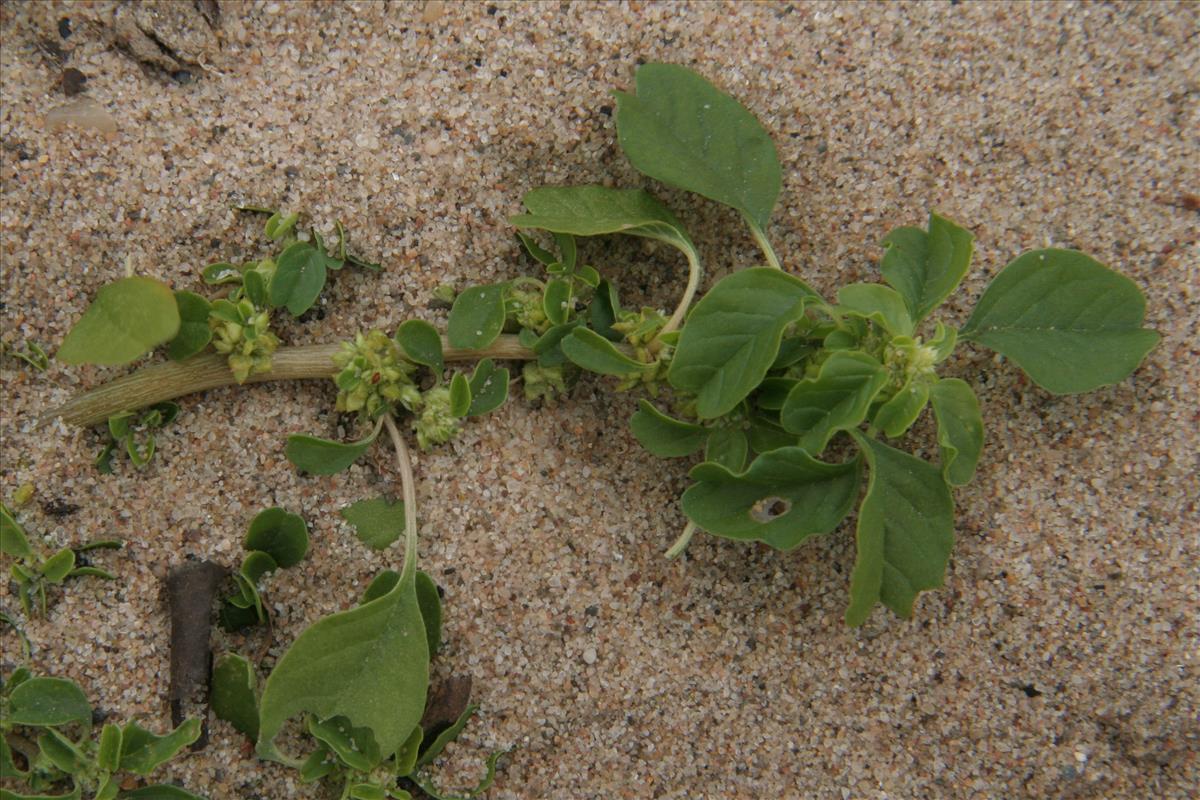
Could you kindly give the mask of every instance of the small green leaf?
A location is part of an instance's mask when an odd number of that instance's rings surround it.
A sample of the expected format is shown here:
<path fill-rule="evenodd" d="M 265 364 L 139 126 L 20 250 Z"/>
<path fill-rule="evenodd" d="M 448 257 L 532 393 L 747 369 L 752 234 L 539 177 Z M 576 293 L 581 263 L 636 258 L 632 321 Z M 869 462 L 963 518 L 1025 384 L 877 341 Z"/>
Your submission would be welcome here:
<path fill-rule="evenodd" d="M 52 726 L 61 726 L 76 722 L 91 727 L 92 710 L 89 702 L 79 686 L 70 680 L 44 677 L 34 677 L 23 681 L 12 690 L 9 699 L 9 706 L 4 720 L 6 724 L 47 727 Z"/>
<path fill-rule="evenodd" d="M 67 574 L 66 578 L 81 577 L 94 577 L 106 580 L 115 580 L 115 576 L 111 573 L 95 567 L 87 566 L 83 567 L 77 567 L 70 570 Z"/>
<path fill-rule="evenodd" d="M 411 774 L 416 765 L 420 747 L 424 738 L 424 732 L 418 724 L 403 745 L 394 757 L 392 770 L 397 777 L 404 777 Z"/>
<path fill-rule="evenodd" d="M 108 723 L 103 726 L 100 736 L 96 760 L 97 765 L 100 769 L 110 773 L 118 770 L 120 761 L 122 734 L 122 730 L 119 725 Z"/>
<path fill-rule="evenodd" d="M 741 473 L 745 466 L 748 449 L 748 441 L 745 432 L 740 429 L 731 427 L 715 427 L 710 430 L 705 452 L 705 461 L 718 464 L 734 474 Z"/>
<path fill-rule="evenodd" d="M 977 342 L 1012 358 L 1038 384 L 1054 394 L 1080 393 L 1125 380 L 1159 341 L 1159 333 L 1141 327 L 1145 313 L 1145 298 L 1134 282 L 1084 254 L 1071 250 L 1050 249 L 1028 252 L 1012 262 L 991 282 L 959 336 Z"/>
<path fill-rule="evenodd" d="M 922 376 L 916 376 L 911 379 L 890 399 L 877 410 L 872 421 L 875 426 L 881 430 L 890 438 L 897 438 L 903 435 L 916 420 L 927 404 L 930 392 L 928 380 Z"/>
<path fill-rule="evenodd" d="M 64 548 L 55 553 L 43 563 L 40 570 L 43 577 L 48 583 L 55 584 L 62 582 L 74 567 L 76 558 L 74 551 L 68 548 Z"/>
<path fill-rule="evenodd" d="M 633 165 L 644 174 L 674 186 L 692 191 L 741 211 L 753 225 L 765 229 L 781 188 L 781 174 L 775 148 L 769 135 L 749 111 L 696 73 L 682 66 L 666 64 L 645 64 L 636 71 L 636 96 L 614 91 L 618 104 L 616 120 L 620 144 Z"/>
<path fill-rule="evenodd" d="M 550 266 L 558 261 L 553 254 L 541 247 L 528 235 L 518 230 L 517 236 L 526 251 L 536 260 L 544 266 Z"/>
<path fill-rule="evenodd" d="M 450 346 L 463 349 L 478 350 L 486 348 L 496 340 L 503 328 L 506 314 L 504 300 L 506 284 L 470 287 L 456 298 L 450 312 L 447 325 L 447 338 Z"/>
<path fill-rule="evenodd" d="M 472 402 L 472 394 L 469 381 L 464 374 L 455 372 L 450 383 L 450 406 L 449 411 L 452 416 L 461 418 L 468 415 Z"/>
<path fill-rule="evenodd" d="M 323 719 L 344 715 L 352 726 L 370 728 L 385 758 L 398 750 L 422 716 L 429 679 L 429 652 L 416 591 L 414 569 L 384 596 L 360 606 L 321 619 L 302 632 L 268 677 L 261 701 L 261 718 L 258 751 L 261 757 L 279 760 L 274 741 L 286 720 L 305 710 Z"/>
<path fill-rule="evenodd" d="M 206 284 L 211 285 L 240 284 L 243 279 L 243 268 L 228 262 L 219 262 L 207 266 L 202 271 L 202 277 Z"/>
<path fill-rule="evenodd" d="M 24 560 L 29 558 L 34 554 L 23 529 L 15 520 L 10 510 L 0 503 L 0 553 Z"/>
<path fill-rule="evenodd" d="M 258 738 L 259 715 L 255 673 L 249 661 L 241 655 L 230 653 L 221 657 L 213 668 L 211 683 L 210 706 L 217 717 L 232 724 L 234 728 L 251 739 Z"/>
<path fill-rule="evenodd" d="M 306 242 L 296 241 L 287 247 L 277 259 L 276 272 L 269 285 L 269 300 L 272 307 L 286 307 L 293 316 L 299 316 L 312 307 L 325 285 L 329 256 Z"/>
<path fill-rule="evenodd" d="M 838 293 L 839 309 L 878 322 L 891 334 L 899 336 L 912 336 L 914 326 L 904 299 L 897 291 L 881 284 L 856 283 L 842 287 Z"/>
<path fill-rule="evenodd" d="M 541 336 L 534 338 L 526 344 L 525 339 L 535 334 L 527 329 L 522 329 L 523 343 L 535 352 L 538 357 L 537 361 L 539 366 L 546 367 L 560 366 L 568 360 L 562 348 L 562 342 L 576 329 L 582 326 L 582 320 L 575 319 L 562 325 L 553 326 Z"/>
<path fill-rule="evenodd" d="M 364 592 L 359 605 L 364 605 L 389 593 L 400 580 L 400 572 L 386 568 L 374 577 Z"/>
<path fill-rule="evenodd" d="M 397 540 L 403 532 L 405 523 L 403 501 L 391 503 L 385 498 L 379 497 L 356 502 L 342 509 L 341 516 L 354 527 L 357 538 L 364 544 L 376 550 L 383 550 Z"/>
<path fill-rule="evenodd" d="M 296 213 L 285 216 L 280 212 L 271 212 L 271 215 L 264 225 L 264 232 L 267 237 L 273 240 L 278 240 L 283 238 L 291 232 L 295 227 L 300 216 Z"/>
<path fill-rule="evenodd" d="M 575 187 L 544 187 L 528 192 L 522 200 L 530 213 L 510 217 L 510 223 L 521 228 L 539 228 L 562 234 L 593 236 L 619 233 L 649 238 L 667 243 L 694 259 L 698 257 L 694 246 L 683 227 L 672 213 L 648 193 L 639 189 L 618 189 L 600 186 L 579 186 Z"/>
<path fill-rule="evenodd" d="M 973 250 L 973 238 L 971 233 L 935 213 L 931 213 L 927 231 L 912 227 L 901 227 L 888 234 L 882 243 L 886 250 L 880 266 L 884 279 L 903 296 L 914 323 L 919 323 L 956 288 L 969 268 Z"/>
<path fill-rule="evenodd" d="M 167 353 L 172 360 L 181 361 L 203 351 L 213 337 L 209 323 L 210 303 L 204 298 L 194 293 L 186 291 L 176 291 L 174 294 L 181 322 L 178 334 L 169 342 Z"/>
<path fill-rule="evenodd" d="M 952 378 L 939 380 L 931 387 L 930 396 L 937 424 L 943 476 L 950 486 L 963 486 L 971 481 L 981 454 L 984 438 L 984 427 L 978 399 L 968 384 L 961 380 Z"/>
<path fill-rule="evenodd" d="M 431 764 L 444 750 L 447 745 L 456 740 L 470 720 L 479 709 L 479 705 L 468 705 L 453 724 L 443 730 L 427 745 L 422 745 L 423 749 L 416 763 L 417 768 Z"/>
<path fill-rule="evenodd" d="M 817 378 L 806 379 L 797 384 L 788 396 L 780 413 L 781 424 L 787 431 L 800 435 L 800 446 L 814 454 L 820 453 L 835 432 L 854 428 L 865 419 L 872 401 L 888 380 L 888 371 L 877 361 L 864 353 L 853 351 L 835 351 L 824 363 Z"/>
<path fill-rule="evenodd" d="M 416 585 L 417 599 L 425 629 L 425 633 L 430 655 L 435 654 L 441 643 L 441 628 L 442 618 L 441 603 L 437 585 L 427 573 L 417 570 Z"/>
<path fill-rule="evenodd" d="M 631 417 L 630 424 L 633 433 L 643 447 L 652 454 L 661 458 L 678 457 L 690 455 L 704 446 L 709 436 L 709 430 L 702 426 L 677 420 L 659 411 L 653 404 L 644 399 L 639 401 L 639 410 Z"/>
<path fill-rule="evenodd" d="M 867 493 L 859 510 L 856 539 L 857 547 L 856 563 L 851 578 L 851 602 L 846 614 L 846 624 L 857 627 L 865 621 L 876 602 L 882 602 L 902 618 L 910 618 L 914 599 L 919 591 L 941 586 L 954 541 L 952 496 L 938 469 L 923 460 L 852 431 L 867 460 L 869 473 Z"/>
<path fill-rule="evenodd" d="M 610 326 L 616 321 L 620 306 L 616 285 L 608 280 L 603 280 L 598 283 L 595 295 L 589 307 L 589 320 L 591 328 L 598 333 L 611 341 L 621 341 L 624 337 Z"/>
<path fill-rule="evenodd" d="M 308 756 L 299 768 L 299 775 L 301 783 L 312 783 L 331 774 L 338 766 L 338 761 L 328 747 L 322 744 Z"/>
<path fill-rule="evenodd" d="M 37 743 L 41 756 L 49 760 L 55 768 L 74 776 L 87 770 L 87 760 L 83 753 L 66 737 L 53 728 L 49 728 L 37 737 Z"/>
<path fill-rule="evenodd" d="M 252 521 L 244 540 L 244 547 L 248 550 L 262 551 L 272 557 L 279 567 L 288 568 L 300 562 L 307 553 L 309 542 L 307 526 L 302 518 L 277 507 L 273 507 L 258 513 Z"/>
<path fill-rule="evenodd" d="M 367 451 L 376 439 L 380 430 L 378 426 L 366 438 L 348 443 L 336 442 L 306 435 L 289 435 L 285 452 L 288 459 L 298 468 L 315 475 L 331 475 L 346 469 Z"/>
<path fill-rule="evenodd" d="M 783 377 L 767 377 L 760 383 L 754 398 L 754 402 L 757 408 L 770 411 L 779 411 L 783 406 L 789 393 L 800 383 L 800 379 Z"/>
<path fill-rule="evenodd" d="M 570 313 L 573 309 L 571 281 L 562 279 L 553 279 L 547 282 L 543 297 L 543 309 L 547 318 L 555 325 L 561 325 L 566 322 Z"/>
<path fill-rule="evenodd" d="M 180 751 L 197 740 L 202 732 L 200 719 L 190 718 L 166 735 L 158 736 L 143 728 L 136 722 L 128 722 L 123 728 L 120 768 L 144 776 L 173 757 Z"/>
<path fill-rule="evenodd" d="M 700 529 L 731 539 L 762 541 L 778 549 L 792 549 L 810 536 L 832 532 L 847 514 L 857 496 L 861 466 L 858 459 L 841 464 L 830 464 L 815 460 L 801 447 L 785 447 L 759 455 L 744 474 L 738 476 L 719 464 L 703 463 L 692 469 L 691 478 L 696 482 L 683 493 L 682 504 L 684 512 Z"/>
<path fill-rule="evenodd" d="M 277 571 L 279 565 L 271 555 L 263 551 L 255 550 L 248 553 L 241 566 L 240 575 L 246 579 L 253 588 L 268 574 Z"/>
<path fill-rule="evenodd" d="M 505 368 L 496 368 L 491 359 L 484 359 L 477 364 L 470 381 L 471 403 L 466 415 L 470 417 L 483 415 L 503 405 L 508 396 L 509 369 Z"/>
<path fill-rule="evenodd" d="M 4 736 L 0 736 L 0 778 L 11 779 L 20 779 L 25 780 L 29 774 L 27 770 L 20 770 L 13 759 L 12 752 L 7 740 Z M 20 796 L 13 795 L 15 798 Z"/>
<path fill-rule="evenodd" d="M 589 371 L 606 375 L 627 376 L 640 374 L 653 367 L 635 360 L 617 350 L 614 344 L 588 328 L 578 327 L 572 331 L 570 336 L 564 337 L 561 344 L 563 352 L 571 362 Z"/>
<path fill-rule="evenodd" d="M 71 330 L 57 353 L 57 358 L 67 364 L 117 365 L 130 362 L 175 337 L 180 327 L 180 316 L 174 295 L 168 286 L 160 281 L 145 277 L 128 277 L 102 287 L 80 321 Z"/>
<path fill-rule="evenodd" d="M 677 389 L 697 395 L 697 414 L 704 420 L 727 414 L 760 383 L 775 359 L 784 329 L 802 315 L 806 305 L 819 298 L 802 280 L 772 268 L 751 268 L 734 273 L 718 282 L 695 307 L 684 326 L 668 375 L 670 383 Z"/>
<path fill-rule="evenodd" d="M 363 772 L 367 772 L 375 768 L 382 759 L 382 755 L 370 729 L 366 727 L 353 727 L 345 717 L 336 716 L 329 719 L 318 721 L 313 717 L 308 718 L 308 732 L 332 750 L 348 767 Z"/>
<path fill-rule="evenodd" d="M 123 791 L 119 796 L 120 800 L 206 800 L 206 798 L 192 793 L 180 787 L 168 784 L 155 784 L 128 791 Z"/>
<path fill-rule="evenodd" d="M 439 377 L 444 367 L 441 336 L 431 324 L 422 320 L 412 319 L 401 324 L 396 333 L 396 340 L 411 361 L 432 368 Z"/>
<path fill-rule="evenodd" d="M 265 309 L 269 304 L 269 289 L 267 281 L 263 273 L 256 269 L 247 269 L 243 275 L 243 284 L 245 297 L 256 307 Z"/>
<path fill-rule="evenodd" d="M 349 786 L 348 791 L 348 798 L 351 800 L 387 800 L 388 793 L 385 789 L 378 785 L 370 783 L 357 783 Z"/>

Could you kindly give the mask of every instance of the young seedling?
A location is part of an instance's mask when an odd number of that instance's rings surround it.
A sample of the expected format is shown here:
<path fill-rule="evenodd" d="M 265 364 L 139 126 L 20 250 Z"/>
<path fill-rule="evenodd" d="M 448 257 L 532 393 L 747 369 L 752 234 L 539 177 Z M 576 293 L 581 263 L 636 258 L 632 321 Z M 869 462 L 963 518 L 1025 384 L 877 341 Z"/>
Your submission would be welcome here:
<path fill-rule="evenodd" d="M 202 728 L 198 719 L 188 719 L 166 735 L 158 736 L 133 721 L 121 725 L 104 723 L 98 737 L 94 737 L 92 708 L 80 686 L 67 679 L 34 676 L 29 669 L 20 666 L 0 686 L 0 776 L 11 784 L 21 781 L 32 794 L 21 794 L 6 788 L 0 790 L 0 800 L 112 800 L 122 798 L 136 800 L 205 800 L 174 785 L 158 784 L 122 791 L 121 772 L 146 777 L 197 739 Z M 60 793 L 64 784 L 71 787 L 66 793 Z"/>
<path fill-rule="evenodd" d="M 10 574 L 16 584 L 19 601 L 25 616 L 45 616 L 47 608 L 47 589 L 75 577 L 95 577 L 111 581 L 116 577 L 105 570 L 82 563 L 84 554 L 92 550 L 122 548 L 122 542 L 115 540 L 99 540 L 72 548 L 63 548 L 46 557 L 31 545 L 25 532 L 8 507 L 0 503 L 0 553 L 13 558 Z"/>
<path fill-rule="evenodd" d="M 243 543 L 248 552 L 234 578 L 238 591 L 224 601 L 220 614 L 221 626 L 228 631 L 237 631 L 253 625 L 266 624 L 269 620 L 269 614 L 262 600 L 258 585 L 264 576 L 279 569 L 292 567 L 299 563 L 307 553 L 309 542 L 307 527 L 303 519 L 275 506 L 260 512 L 251 523 Z"/>
<path fill-rule="evenodd" d="M 113 471 L 112 460 L 115 452 L 119 450 L 126 452 L 135 467 L 141 468 L 148 464 L 157 449 L 154 433 L 174 421 L 179 412 L 178 404 L 168 401 L 156 404 L 140 414 L 133 412 L 123 412 L 109 417 L 107 426 L 110 439 L 95 460 L 95 466 L 102 473 L 110 475 Z"/>

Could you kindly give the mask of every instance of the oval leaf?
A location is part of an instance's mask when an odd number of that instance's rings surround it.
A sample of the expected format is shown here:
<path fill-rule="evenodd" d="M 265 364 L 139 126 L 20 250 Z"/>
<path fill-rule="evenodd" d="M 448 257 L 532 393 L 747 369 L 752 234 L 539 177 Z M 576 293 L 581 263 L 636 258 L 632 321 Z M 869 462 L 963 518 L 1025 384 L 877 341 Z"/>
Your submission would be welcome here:
<path fill-rule="evenodd" d="M 90 727 L 92 718 L 91 706 L 80 687 L 70 680 L 45 677 L 29 678 L 12 690 L 5 719 L 5 724 L 36 726 L 60 726 L 78 722 Z"/>
<path fill-rule="evenodd" d="M 57 358 L 67 364 L 117 365 L 127 363 L 175 337 L 180 327 L 180 316 L 174 293 L 163 282 L 148 277 L 128 277 L 102 287 L 80 321 L 71 330 L 57 353 Z"/>
<path fill-rule="evenodd" d="M 449 388 L 449 411 L 452 416 L 460 418 L 466 416 L 471 408 L 472 396 L 469 382 L 464 374 L 456 372 L 451 380 Z"/>
<path fill-rule="evenodd" d="M 269 287 L 269 302 L 272 307 L 286 307 L 293 316 L 300 316 L 314 304 L 326 282 L 328 256 L 307 242 L 297 241 L 289 245 L 277 259 L 276 270 Z"/>
<path fill-rule="evenodd" d="M 341 516 L 354 527 L 357 538 L 364 544 L 376 550 L 384 550 L 400 537 L 404 530 L 404 505 L 402 501 L 391 503 L 385 498 L 379 497 L 358 501 L 342 509 Z"/>
<path fill-rule="evenodd" d="M 882 243 L 886 250 L 880 266 L 884 279 L 903 296 L 914 323 L 919 323 L 955 289 L 969 268 L 973 250 L 973 238 L 971 233 L 935 213 L 931 213 L 927 231 L 912 227 L 901 227 L 888 234 Z"/>
<path fill-rule="evenodd" d="M 484 359 L 478 363 L 469 382 L 471 403 L 466 416 L 477 416 L 488 413 L 502 405 L 507 398 L 508 392 L 509 370 L 505 368 L 496 368 L 491 359 Z"/>
<path fill-rule="evenodd" d="M 395 337 L 397 342 L 411 361 L 432 368 L 440 376 L 444 366 L 441 336 L 431 324 L 422 320 L 406 320 L 399 326 Z"/>
<path fill-rule="evenodd" d="M 984 438 L 984 427 L 978 400 L 968 384 L 960 379 L 941 379 L 931 387 L 930 397 L 938 427 L 938 440 L 940 448 L 943 475 L 947 483 L 953 486 L 963 486 L 971 481 L 981 454 Z"/>
<path fill-rule="evenodd" d="M 472 287 L 458 295 L 453 304 L 447 323 L 447 338 L 451 347 L 476 350 L 485 348 L 494 342 L 503 328 L 506 314 L 503 297 L 505 284 Z"/>
<path fill-rule="evenodd" d="M 239 654 L 225 654 L 216 664 L 212 672 L 210 706 L 217 717 L 232 724 L 234 728 L 248 737 L 256 740 L 258 736 L 259 716 L 255 673 L 249 661 Z"/>
<path fill-rule="evenodd" d="M 819 298 L 802 280 L 772 268 L 752 268 L 737 272 L 719 281 L 695 307 L 684 326 L 668 377 L 674 388 L 697 395 L 697 415 L 704 420 L 727 414 L 760 383 L 776 357 L 784 329 L 803 314 L 806 303 Z"/>
<path fill-rule="evenodd" d="M 644 448 L 654 455 L 663 458 L 687 456 L 695 452 L 705 445 L 709 435 L 709 430 L 702 426 L 677 420 L 660 412 L 654 405 L 644 399 L 639 401 L 639 409 L 632 417 L 630 421 L 632 432 Z"/>
<path fill-rule="evenodd" d="M 322 439 L 306 435 L 289 435 L 285 452 L 287 457 L 297 468 L 316 475 L 331 475 L 347 468 L 367 451 L 378 435 L 381 426 L 377 425 L 373 432 L 365 438 L 351 443 L 344 443 Z"/>
<path fill-rule="evenodd" d="M 754 116 L 738 102 L 686 67 L 666 64 L 644 64 L 636 72 L 636 95 L 614 91 L 618 104 L 616 122 L 620 144 L 633 165 L 644 174 L 668 184 L 697 193 L 741 211 L 758 229 L 765 229 L 781 187 L 780 169 L 773 141 Z"/>
<path fill-rule="evenodd" d="M 210 303 L 204 298 L 194 293 L 186 291 L 176 291 L 174 294 L 181 323 L 178 332 L 168 345 L 167 354 L 172 360 L 180 361 L 202 352 L 212 338 L 212 331 L 209 323 Z"/>
<path fill-rule="evenodd" d="M 926 406 L 929 398 L 929 383 L 923 375 L 910 380 L 890 399 L 877 410 L 872 421 L 875 426 L 881 430 L 890 438 L 897 438 L 903 435 L 912 425 Z"/>
<path fill-rule="evenodd" d="M 561 344 L 563 352 L 570 361 L 587 370 L 600 374 L 622 376 L 637 375 L 653 367 L 652 365 L 641 363 L 620 352 L 613 343 L 589 329 L 580 327 L 573 330 L 570 335 L 563 338 Z"/>
<path fill-rule="evenodd" d="M 1078 251 L 1048 249 L 1029 252 L 1012 261 L 990 284 L 959 336 L 995 350 L 1012 359 L 1038 384 L 1054 394 L 1080 393 L 1124 380 L 1159 341 L 1159 333 L 1141 327 L 1145 312 L 1145 298 L 1134 282 Z"/>
<path fill-rule="evenodd" d="M 860 463 L 858 459 L 842 464 L 829 464 L 815 460 L 800 447 L 784 447 L 758 456 L 744 474 L 736 475 L 718 464 L 704 463 L 692 469 L 691 478 L 696 482 L 685 491 L 682 498 L 683 511 L 702 530 L 730 539 L 762 541 L 780 550 L 792 549 L 810 536 L 832 532 L 848 513 L 858 493 Z"/>
<path fill-rule="evenodd" d="M 913 323 L 903 297 L 895 290 L 881 284 L 858 283 L 846 286 L 839 290 L 838 297 L 839 309 L 878 322 L 889 332 L 899 336 L 911 336 L 913 332 Z"/>
<path fill-rule="evenodd" d="M 553 325 L 560 325 L 565 324 L 573 306 L 571 287 L 571 281 L 564 279 L 553 279 L 547 282 L 543 297 L 543 309 L 547 317 Z"/>
<path fill-rule="evenodd" d="M 287 512 L 280 508 L 274 507 L 265 510 L 256 515 L 250 525 L 243 544 L 247 550 L 257 550 L 267 553 L 281 568 L 288 568 L 300 562 L 306 554 L 309 546 L 309 537 L 306 524 L 300 516 Z"/>
<path fill-rule="evenodd" d="M 822 365 L 818 377 L 801 380 L 789 394 L 780 412 L 780 422 L 787 431 L 800 435 L 800 446 L 814 454 L 820 453 L 835 432 L 854 428 L 865 419 L 872 401 L 888 380 L 888 370 L 876 360 L 861 352 L 836 351 Z"/>
<path fill-rule="evenodd" d="M 852 431 L 866 457 L 870 472 L 867 493 L 859 511 L 856 537 L 857 547 L 856 561 L 851 580 L 851 602 L 846 614 L 846 623 L 855 627 L 865 621 L 876 602 L 881 602 L 904 619 L 910 617 L 913 603 L 918 591 L 941 586 L 954 541 L 953 522 L 954 507 L 951 492 L 937 468 L 925 461 Z"/>

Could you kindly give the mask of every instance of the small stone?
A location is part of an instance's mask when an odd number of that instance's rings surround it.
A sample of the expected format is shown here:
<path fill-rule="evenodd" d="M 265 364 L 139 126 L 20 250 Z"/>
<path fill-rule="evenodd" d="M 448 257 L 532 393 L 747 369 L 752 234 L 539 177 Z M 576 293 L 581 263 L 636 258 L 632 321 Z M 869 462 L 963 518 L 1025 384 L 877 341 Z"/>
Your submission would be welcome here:
<path fill-rule="evenodd" d="M 582 657 L 584 662 L 589 665 L 595 664 L 598 658 L 597 650 L 593 647 L 588 647 L 583 652 Z"/>
<path fill-rule="evenodd" d="M 63 71 L 60 79 L 63 92 L 70 97 L 77 95 L 84 91 L 87 80 L 87 76 L 81 71 L 75 68 L 68 68 Z"/>

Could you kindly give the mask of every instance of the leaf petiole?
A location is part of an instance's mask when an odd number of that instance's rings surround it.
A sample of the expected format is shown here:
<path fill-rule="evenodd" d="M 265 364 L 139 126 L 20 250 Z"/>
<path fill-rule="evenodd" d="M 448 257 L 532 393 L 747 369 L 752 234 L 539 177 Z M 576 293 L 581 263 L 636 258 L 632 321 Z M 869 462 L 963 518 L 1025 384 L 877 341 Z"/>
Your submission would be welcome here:
<path fill-rule="evenodd" d="M 685 527 L 682 533 L 672 546 L 665 552 L 666 559 L 673 559 L 681 555 L 687 548 L 697 528 L 695 522 L 689 521 Z"/>
<path fill-rule="evenodd" d="M 779 259 L 761 227 L 756 223 L 747 215 L 743 214 L 745 220 L 755 241 L 762 251 L 767 261 L 768 266 L 778 270 L 782 269 Z"/>
<path fill-rule="evenodd" d="M 415 482 L 408 447 L 399 431 L 391 414 L 387 413 L 382 419 L 396 451 L 397 465 L 401 480 L 405 519 L 405 545 L 400 582 L 410 579 L 415 572 L 417 561 L 417 528 Z"/>

